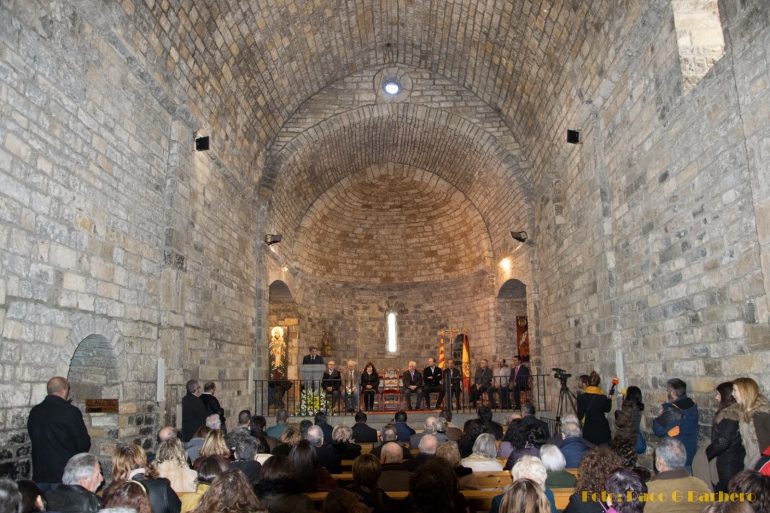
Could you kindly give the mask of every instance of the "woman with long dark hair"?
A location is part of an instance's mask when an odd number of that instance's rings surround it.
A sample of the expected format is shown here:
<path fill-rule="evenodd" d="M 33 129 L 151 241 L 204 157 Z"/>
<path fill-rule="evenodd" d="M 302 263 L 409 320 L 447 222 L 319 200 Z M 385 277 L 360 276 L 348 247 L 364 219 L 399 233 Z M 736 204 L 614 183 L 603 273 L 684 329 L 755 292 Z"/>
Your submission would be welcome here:
<path fill-rule="evenodd" d="M 601 502 L 602 493 L 605 489 L 607 480 L 614 471 L 624 465 L 620 456 L 607 447 L 596 447 L 585 453 L 579 468 L 579 476 L 575 488 L 575 493 L 570 496 L 569 503 L 562 513 L 605 513 Z"/>
<path fill-rule="evenodd" d="M 338 487 L 335 480 L 332 478 L 327 469 L 319 465 L 315 450 L 307 440 L 302 440 L 296 446 L 291 449 L 288 459 L 292 476 L 300 485 L 305 493 L 320 491 L 328 491 Z"/>
<path fill-rule="evenodd" d="M 615 415 L 616 423 L 616 438 L 622 437 L 633 441 L 634 442 L 637 453 L 642 454 L 646 452 L 647 446 L 646 441 L 640 430 L 640 425 L 643 411 L 645 406 L 642 400 L 642 393 L 640 388 L 636 386 L 629 386 L 626 390 L 623 402 L 620 409 L 616 411 Z"/>
<path fill-rule="evenodd" d="M 113 508 L 124 507 L 133 509 L 138 513 L 151 513 L 152 510 L 148 494 L 143 485 L 136 481 L 131 480 L 127 481 L 118 481 L 105 490 L 103 503 L 105 508 Z"/>
<path fill-rule="evenodd" d="M 367 362 L 365 369 L 361 376 L 360 380 L 362 392 L 364 396 L 364 407 L 365 411 L 370 411 L 373 409 L 375 397 L 379 387 L 379 377 L 375 368 L 372 362 Z"/>
<path fill-rule="evenodd" d="M 255 491 L 258 497 L 271 513 L 303 513 L 307 510 L 313 510 L 313 504 L 307 495 L 303 494 L 299 483 L 293 478 L 287 456 L 277 455 L 267 459 L 262 467 L 261 479 L 255 486 Z"/>
<path fill-rule="evenodd" d="M 577 399 L 577 415 L 581 422 L 583 430 L 583 438 L 596 445 L 605 445 L 609 443 L 611 438 L 611 433 L 608 420 L 605 415 L 612 409 L 612 403 L 610 399 L 606 394 L 599 386 L 601 380 L 599 375 L 596 371 L 592 371 L 589 376 L 589 384 L 584 391 Z"/>
<path fill-rule="evenodd" d="M 719 481 L 714 486 L 714 491 L 727 491 L 727 486 L 731 478 L 744 469 L 745 450 L 742 443 L 740 429 L 741 408 L 734 398 L 732 392 L 733 382 L 723 382 L 716 387 L 716 399 L 718 403 L 718 409 L 713 419 L 711 438 L 711 443 L 706 450 L 706 455 L 709 461 L 716 458 L 716 464 Z"/>

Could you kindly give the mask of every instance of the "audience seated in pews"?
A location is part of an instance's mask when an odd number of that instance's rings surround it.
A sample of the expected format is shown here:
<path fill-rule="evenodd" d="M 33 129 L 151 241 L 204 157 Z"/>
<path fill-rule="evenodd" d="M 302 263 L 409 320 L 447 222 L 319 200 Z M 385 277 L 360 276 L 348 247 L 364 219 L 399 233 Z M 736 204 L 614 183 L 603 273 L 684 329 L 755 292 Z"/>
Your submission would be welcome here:
<path fill-rule="evenodd" d="M 402 447 L 394 442 L 389 442 L 383 445 L 380 458 L 382 472 L 377 485 L 387 491 L 395 491 L 407 489 L 410 476 L 412 473 L 404 463 Z"/>
<path fill-rule="evenodd" d="M 498 448 L 498 457 L 507 459 L 510 454 L 513 450 L 513 446 L 511 440 L 513 434 L 512 425 L 521 421 L 521 411 L 514 411 L 509 414 L 507 420 L 505 433 L 504 433 Z"/>
<path fill-rule="evenodd" d="M 572 422 L 564 421 L 561 425 L 560 429 L 562 440 L 556 443 L 557 446 L 565 457 L 567 468 L 578 468 L 585 453 L 594 446 L 582 437 L 582 432 L 578 422 Z"/>
<path fill-rule="evenodd" d="M 265 433 L 269 437 L 278 439 L 285 429 L 286 428 L 289 416 L 289 412 L 284 409 L 279 409 L 276 413 L 276 424 L 266 429 Z"/>
<path fill-rule="evenodd" d="M 540 448 L 547 440 L 547 433 L 544 432 L 542 423 L 538 422 L 525 423 L 526 415 L 520 422 L 512 424 L 511 428 L 513 431 L 511 439 L 512 440 L 513 450 L 509 456 L 504 467 L 505 470 L 510 470 L 521 457 L 527 455 L 539 457 L 539 452 Z"/>
<path fill-rule="evenodd" d="M 535 481 L 526 478 L 514 481 L 511 485 L 507 487 L 501 499 L 499 506 L 498 511 L 502 513 L 551 513 L 552 509 L 542 487 L 538 485 Z"/>
<path fill-rule="evenodd" d="M 486 429 L 483 423 L 479 418 L 467 420 L 464 425 L 463 434 L 458 442 L 458 447 L 462 456 L 465 457 L 469 456 L 473 451 L 473 447 L 478 436 L 486 432 Z"/>
<path fill-rule="evenodd" d="M 320 411 L 315 414 L 314 419 L 314 424 L 319 427 L 320 427 L 323 432 L 324 437 L 324 445 L 330 445 L 332 442 L 332 436 L 333 428 L 328 422 L 328 417 L 325 411 Z"/>
<path fill-rule="evenodd" d="M 188 513 L 195 509 L 203 496 L 210 486 L 214 479 L 222 474 L 229 469 L 229 462 L 224 458 L 217 455 L 204 458 L 200 463 L 195 491 L 191 493 L 186 493 L 181 496 L 181 513 Z"/>
<path fill-rule="evenodd" d="M 147 492 L 141 483 L 131 480 L 129 481 L 117 481 L 105 491 L 103 499 L 104 507 L 109 508 L 125 507 L 133 509 L 138 513 L 152 513 L 152 507 Z"/>
<path fill-rule="evenodd" d="M 233 454 L 234 460 L 229 467 L 242 471 L 252 487 L 259 482 L 261 475 L 261 464 L 256 459 L 258 451 L 258 444 L 257 440 L 249 435 L 238 438 Z"/>
<path fill-rule="evenodd" d="M 735 475 L 728 484 L 728 493 L 744 493 L 746 497 L 750 493 L 752 497 L 751 504 L 757 513 L 761 513 L 770 512 L 770 477 L 766 476 L 754 471 L 748 470 L 744 470 Z"/>
<path fill-rule="evenodd" d="M 633 439 L 623 437 L 614 439 L 610 444 L 610 448 L 622 458 L 624 467 L 634 471 L 644 482 L 649 481 L 652 475 L 651 471 L 649 469 L 637 465 L 637 461 L 638 455 L 636 451 L 636 445 Z"/>
<path fill-rule="evenodd" d="M 452 441 L 459 442 L 463 432 L 460 428 L 452 424 L 452 413 L 444 408 L 438 416 L 446 421 L 447 425 L 445 432 L 448 439 Z"/>
<path fill-rule="evenodd" d="M 352 469 L 353 483 L 348 488 L 356 497 L 360 501 L 373 510 L 373 513 L 388 513 L 397 511 L 400 502 L 390 498 L 378 484 L 382 472 L 382 468 L 379 460 L 374 456 L 370 454 L 362 454 L 354 460 Z"/>
<path fill-rule="evenodd" d="M 585 453 L 579 468 L 579 476 L 577 480 L 574 493 L 570 496 L 569 503 L 562 513 L 604 513 L 604 509 L 600 501 L 601 493 L 604 489 L 608 478 L 614 470 L 622 467 L 624 461 L 613 451 L 607 447 L 596 447 Z"/>
<path fill-rule="evenodd" d="M 340 488 L 330 491 L 323 502 L 321 509 L 321 513 L 370 513 L 370 509 L 366 505 L 359 501 L 355 494 L 345 489 Z"/>
<path fill-rule="evenodd" d="M 476 438 L 473 447 L 472 454 L 462 459 L 462 465 L 471 469 L 475 472 L 484 471 L 498 471 L 503 470 L 503 465 L 496 459 L 497 451 L 494 435 L 488 433 L 483 433 Z"/>
<path fill-rule="evenodd" d="M 319 463 L 316 450 L 308 440 L 301 440 L 296 446 L 292 448 L 288 456 L 290 469 L 293 477 L 300 485 L 302 492 L 326 491 L 337 488 L 337 484 L 331 476 L 328 470 Z"/>
<path fill-rule="evenodd" d="M 37 484 L 30 480 L 18 480 L 16 484 L 21 495 L 22 508 L 20 513 L 31 513 L 39 511 L 45 511 L 45 506 L 43 496 L 43 492 Z M 12 506 L 10 503 L 8 506 Z"/>
<path fill-rule="evenodd" d="M 189 461 L 194 462 L 199 456 L 199 452 L 211 430 L 207 426 L 202 426 L 195 431 L 191 439 L 183 444 Z"/>
<path fill-rule="evenodd" d="M 355 423 L 352 428 L 352 433 L 353 439 L 357 444 L 366 443 L 377 443 L 378 434 L 376 430 L 367 425 L 367 421 L 368 419 L 366 413 L 360 411 L 355 414 Z"/>
<path fill-rule="evenodd" d="M 481 420 L 485 428 L 485 432 L 492 434 L 496 440 L 501 440 L 504 434 L 502 425 L 493 420 L 493 413 L 491 409 L 485 405 L 477 409 L 478 418 Z"/>
<path fill-rule="evenodd" d="M 433 416 L 428 416 L 425 420 L 423 426 L 423 432 L 412 434 L 409 440 L 409 444 L 411 448 L 418 447 L 420 440 L 424 435 L 433 434 L 436 436 L 440 443 L 442 443 L 448 440 L 446 433 L 446 420 Z M 439 433 L 437 428 L 441 426 L 444 428 L 443 432 Z"/>
<path fill-rule="evenodd" d="M 654 496 L 660 495 L 667 499 L 663 501 L 650 501 L 645 507 L 646 513 L 700 513 L 703 507 L 698 501 L 676 501 L 675 496 L 688 497 L 688 493 L 693 493 L 697 495 L 711 492 L 710 487 L 698 478 L 691 476 L 687 468 L 687 452 L 684 444 L 676 438 L 665 438 L 658 445 L 655 452 L 655 466 L 659 472 L 647 484 L 650 494 Z"/>
<path fill-rule="evenodd" d="M 556 509 L 553 492 L 545 484 L 547 477 L 547 471 L 541 460 L 535 456 L 523 456 L 511 470 L 511 476 L 513 482 L 526 479 L 534 482 L 541 488 L 552 510 L 556 512 Z M 503 494 L 493 497 L 490 513 L 499 513 Z"/>
<path fill-rule="evenodd" d="M 607 494 L 607 513 L 642 513 L 645 507 L 648 489 L 644 481 L 636 472 L 631 469 L 626 468 L 614 471 L 608 478 L 605 487 Z M 634 448 L 637 446 L 634 441 Z"/>
<path fill-rule="evenodd" d="M 436 452 L 436 455 L 443 458 L 449 462 L 450 466 L 454 469 L 458 482 L 459 489 L 479 489 L 480 487 L 472 469 L 462 465 L 460 453 L 456 442 L 450 441 L 439 446 Z"/>
<path fill-rule="evenodd" d="M 343 425 L 336 425 L 332 431 L 332 442 L 331 446 L 335 454 L 337 454 L 342 459 L 353 460 L 360 455 L 362 449 L 360 445 L 353 442 L 353 433 L 350 427 Z"/>
<path fill-rule="evenodd" d="M 95 513 L 101 506 L 101 500 L 94 494 L 103 481 L 99 462 L 95 455 L 87 453 L 80 453 L 71 457 L 65 465 L 62 477 L 62 483 L 56 488 L 46 493 L 44 498 L 50 511 L 62 513 Z"/>
<path fill-rule="evenodd" d="M 522 407 L 522 422 L 526 428 L 530 430 L 537 426 L 539 426 L 547 441 L 550 436 L 550 431 L 547 423 L 541 420 L 536 417 L 536 408 L 534 404 L 530 402 L 526 402 Z"/>
<path fill-rule="evenodd" d="M 192 468 L 197 470 L 200 459 L 213 455 L 219 455 L 226 459 L 230 459 L 231 453 L 224 436 L 224 433 L 220 430 L 211 430 L 206 437 L 203 444 L 198 451 L 198 457 L 192 462 Z"/>
<path fill-rule="evenodd" d="M 208 490 L 203 496 L 193 513 L 267 513 L 268 509 L 263 505 L 254 493 L 248 481 L 242 472 L 236 469 L 231 469 L 216 477 Z"/>
<path fill-rule="evenodd" d="M 188 466 L 187 457 L 181 442 L 178 438 L 174 437 L 161 443 L 158 448 L 155 460 L 152 464 L 156 470 L 158 476 L 162 478 L 168 479 L 173 490 L 177 494 L 195 491 L 195 481 L 197 477 L 197 473 Z"/>
<path fill-rule="evenodd" d="M 293 447 L 294 447 L 303 439 L 301 431 L 298 424 L 291 423 L 286 425 L 284 430 L 279 437 L 279 444 L 272 449 L 271 454 L 287 456 Z"/>
<path fill-rule="evenodd" d="M 455 473 L 446 461 L 441 458 L 432 458 L 421 467 L 420 472 L 413 473 L 409 481 L 409 500 L 412 513 L 467 513 L 466 500 L 459 490 Z"/>
<path fill-rule="evenodd" d="M 546 482 L 546 486 L 550 488 L 571 488 L 575 486 L 576 481 L 576 477 L 565 470 L 566 466 L 566 461 L 562 453 L 555 445 L 549 444 L 545 444 L 540 449 L 540 458 L 544 465 L 548 473 Z"/>
<path fill-rule="evenodd" d="M 418 453 L 416 457 L 405 461 L 404 465 L 409 470 L 414 472 L 426 461 L 431 457 L 435 456 L 439 443 L 435 435 L 429 434 L 421 438 L 418 447 Z"/>
<path fill-rule="evenodd" d="M 408 448 L 403 444 L 397 443 L 398 437 L 396 429 L 393 424 L 387 424 L 382 428 L 380 438 L 382 442 L 372 448 L 371 453 L 380 459 L 382 447 L 387 443 L 394 442 L 401 446 L 403 459 L 410 459 L 412 456 Z"/>
<path fill-rule="evenodd" d="M 130 480 L 139 482 L 146 490 L 152 505 L 152 513 L 180 513 L 181 502 L 167 479 L 158 477 L 154 469 L 148 465 L 144 451 L 138 444 L 126 444 L 117 446 L 114 450 L 112 457 L 113 486 L 121 481 Z M 222 445 L 225 439 L 222 437 Z"/>
<path fill-rule="evenodd" d="M 313 503 L 302 491 L 301 485 L 295 478 L 290 467 L 288 457 L 281 455 L 276 455 L 267 460 L 262 467 L 262 477 L 260 481 L 254 488 L 257 496 L 270 513 L 303 513 L 308 510 L 313 510 Z"/>
<path fill-rule="evenodd" d="M 398 436 L 397 440 L 402 443 L 409 443 L 411 436 L 415 434 L 415 430 L 407 424 L 407 414 L 404 410 L 399 410 L 394 416 L 393 426 L 396 430 Z"/>
<path fill-rule="evenodd" d="M 324 468 L 330 473 L 338 473 L 342 472 L 341 458 L 339 454 L 335 452 L 332 446 L 324 444 L 324 433 L 319 425 L 309 427 L 306 439 L 313 450 L 317 462 L 320 467 Z"/>

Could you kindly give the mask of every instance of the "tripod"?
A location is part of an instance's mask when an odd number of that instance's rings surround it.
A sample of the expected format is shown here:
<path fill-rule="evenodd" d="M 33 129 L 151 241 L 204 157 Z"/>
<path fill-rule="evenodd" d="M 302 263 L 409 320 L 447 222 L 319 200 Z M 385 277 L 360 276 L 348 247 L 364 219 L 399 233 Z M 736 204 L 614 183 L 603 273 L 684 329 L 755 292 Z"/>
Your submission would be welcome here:
<path fill-rule="evenodd" d="M 560 425 L 562 412 L 563 414 L 567 406 L 571 407 L 572 412 L 576 414 L 576 397 L 569 389 L 567 385 L 567 377 L 560 378 L 560 389 L 556 415 L 557 424 Z"/>

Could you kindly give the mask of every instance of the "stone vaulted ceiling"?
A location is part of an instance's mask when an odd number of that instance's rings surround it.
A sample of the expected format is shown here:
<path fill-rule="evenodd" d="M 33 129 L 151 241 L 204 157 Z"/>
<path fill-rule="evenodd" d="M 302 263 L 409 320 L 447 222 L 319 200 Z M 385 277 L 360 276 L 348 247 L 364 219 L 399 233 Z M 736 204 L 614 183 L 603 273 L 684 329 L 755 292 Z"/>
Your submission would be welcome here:
<path fill-rule="evenodd" d="M 556 123 L 557 106 L 570 101 L 562 87 L 571 70 L 588 56 L 588 48 L 603 36 L 609 9 L 624 2 L 547 0 L 479 1 L 439 0 L 293 0 L 208 0 L 204 1 L 126 0 L 121 7 L 132 22 L 117 30 L 162 70 L 155 79 L 167 82 L 211 126 L 228 161 L 261 190 L 260 196 L 269 202 L 270 228 L 285 234 L 284 256 L 305 271 L 355 279 L 344 263 L 352 255 L 336 254 L 337 262 L 323 261 L 321 234 L 345 234 L 364 255 L 381 254 L 389 239 L 382 231 L 357 234 L 374 216 L 377 227 L 395 220 L 380 207 L 366 210 L 373 195 L 387 193 L 383 179 L 372 181 L 367 173 L 396 165 L 408 170 L 405 183 L 417 184 L 407 194 L 404 188 L 393 209 L 405 216 L 399 226 L 408 232 L 416 223 L 427 227 L 436 240 L 446 238 L 462 212 L 470 212 L 456 237 L 479 239 L 472 254 L 434 267 L 434 272 L 398 273 L 394 268 L 410 264 L 389 258 L 393 265 L 372 279 L 376 282 L 428 280 L 479 269 L 499 254 L 512 224 L 527 229 L 533 177 L 523 176 L 527 149 L 542 137 L 545 126 Z M 396 66 L 425 71 L 462 88 L 483 104 L 525 151 L 512 159 L 511 146 L 490 137 L 478 121 L 443 113 L 441 102 L 419 109 L 403 104 L 356 106 L 315 120 L 285 145 L 271 152 L 281 132 L 310 100 L 329 87 L 365 69 Z M 433 189 L 418 186 L 426 175 L 460 201 L 458 210 L 433 207 Z M 423 265 L 434 261 L 436 244 L 427 253 L 414 244 L 407 252 L 424 255 Z M 420 214 L 426 212 L 444 212 L 435 223 Z"/>

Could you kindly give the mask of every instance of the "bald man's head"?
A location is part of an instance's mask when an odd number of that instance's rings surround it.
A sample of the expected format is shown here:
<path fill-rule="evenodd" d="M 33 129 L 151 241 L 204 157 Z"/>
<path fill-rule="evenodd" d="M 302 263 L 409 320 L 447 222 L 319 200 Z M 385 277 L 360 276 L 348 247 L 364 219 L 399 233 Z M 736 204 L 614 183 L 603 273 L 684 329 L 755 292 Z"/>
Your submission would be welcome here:
<path fill-rule="evenodd" d="M 397 443 L 393 442 L 388 442 L 382 447 L 381 456 L 381 464 L 397 463 L 401 463 L 403 460 L 403 450 L 401 446 Z"/>
<path fill-rule="evenodd" d="M 436 436 L 432 434 L 427 434 L 422 436 L 419 442 L 419 453 L 427 455 L 435 455 L 439 444 Z"/>
<path fill-rule="evenodd" d="M 165 426 L 158 432 L 158 438 L 160 442 L 164 442 L 168 440 L 176 437 L 177 435 L 176 429 L 172 426 Z"/>
<path fill-rule="evenodd" d="M 64 399 L 67 399 L 69 392 L 70 387 L 69 383 L 65 377 L 57 376 L 50 379 L 47 383 L 47 393 L 50 395 L 56 395 Z"/>

